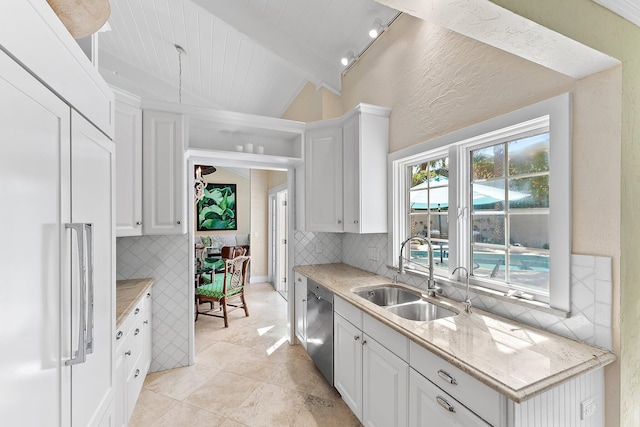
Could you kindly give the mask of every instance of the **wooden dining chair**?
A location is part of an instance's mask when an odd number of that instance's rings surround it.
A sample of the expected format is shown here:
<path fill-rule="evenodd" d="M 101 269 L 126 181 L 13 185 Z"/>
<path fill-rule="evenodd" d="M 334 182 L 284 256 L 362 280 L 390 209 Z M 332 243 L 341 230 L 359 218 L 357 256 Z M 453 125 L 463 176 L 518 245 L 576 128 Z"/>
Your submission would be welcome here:
<path fill-rule="evenodd" d="M 246 316 L 250 316 L 245 296 L 245 287 L 250 260 L 249 256 L 241 255 L 230 259 L 225 259 L 225 264 L 224 273 L 214 273 L 214 279 L 212 283 L 199 286 L 196 289 L 196 321 L 198 314 L 224 318 L 224 324 L 227 328 L 229 324 L 228 317 L 229 307 L 238 308 L 243 308 Z M 219 302 L 223 312 L 222 315 L 213 313 L 214 310 L 200 311 L 198 310 L 199 303 L 210 302 L 213 308 L 213 302 Z M 240 300 L 241 304 L 235 303 L 231 305 L 230 301 Z"/>

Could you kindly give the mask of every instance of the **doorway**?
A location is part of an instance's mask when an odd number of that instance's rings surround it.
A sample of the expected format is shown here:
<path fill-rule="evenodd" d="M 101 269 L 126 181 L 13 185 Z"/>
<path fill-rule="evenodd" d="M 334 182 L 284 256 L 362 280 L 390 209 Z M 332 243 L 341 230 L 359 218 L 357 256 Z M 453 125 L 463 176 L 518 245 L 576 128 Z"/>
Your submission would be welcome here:
<path fill-rule="evenodd" d="M 269 219 L 270 225 L 269 229 L 270 233 L 269 240 L 270 275 L 272 279 L 272 283 L 276 291 L 286 300 L 288 300 L 287 284 L 288 278 L 287 246 L 288 244 L 288 216 L 287 212 L 288 198 L 288 191 L 286 186 L 279 186 L 269 190 L 269 202 L 270 212 Z"/>

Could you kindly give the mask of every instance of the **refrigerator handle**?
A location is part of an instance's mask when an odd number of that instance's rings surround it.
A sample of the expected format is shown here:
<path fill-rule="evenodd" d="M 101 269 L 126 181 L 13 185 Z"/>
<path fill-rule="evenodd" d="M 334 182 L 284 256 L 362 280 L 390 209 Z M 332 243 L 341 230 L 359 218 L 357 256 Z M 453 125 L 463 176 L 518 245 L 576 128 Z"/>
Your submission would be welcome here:
<path fill-rule="evenodd" d="M 86 347 L 86 353 L 89 354 L 93 353 L 94 335 L 94 255 L 93 232 L 93 225 L 90 223 L 85 223 L 84 228 L 86 235 L 86 251 L 88 259 L 87 282 L 86 290 L 87 294 L 87 305 L 88 305 L 86 325 L 87 330 Z"/>
<path fill-rule="evenodd" d="M 73 357 L 65 362 L 66 367 L 86 362 L 86 305 L 85 307 L 86 299 L 85 291 L 86 285 L 86 262 L 84 254 L 84 224 L 80 223 L 67 223 L 64 228 L 68 229 L 75 230 L 78 244 L 78 266 L 80 270 L 80 281 L 79 292 L 80 294 L 78 299 L 79 303 L 78 332 L 78 349 Z"/>

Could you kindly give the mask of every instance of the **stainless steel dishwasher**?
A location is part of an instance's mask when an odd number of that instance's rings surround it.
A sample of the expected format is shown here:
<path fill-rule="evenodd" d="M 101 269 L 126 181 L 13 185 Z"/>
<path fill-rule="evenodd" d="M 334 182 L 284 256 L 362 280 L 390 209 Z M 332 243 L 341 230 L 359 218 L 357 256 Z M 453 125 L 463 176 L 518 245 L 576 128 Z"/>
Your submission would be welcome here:
<path fill-rule="evenodd" d="M 333 294 L 325 288 L 309 279 L 307 285 L 307 328 L 306 332 L 307 344 L 307 352 L 315 364 L 331 385 L 333 386 Z"/>

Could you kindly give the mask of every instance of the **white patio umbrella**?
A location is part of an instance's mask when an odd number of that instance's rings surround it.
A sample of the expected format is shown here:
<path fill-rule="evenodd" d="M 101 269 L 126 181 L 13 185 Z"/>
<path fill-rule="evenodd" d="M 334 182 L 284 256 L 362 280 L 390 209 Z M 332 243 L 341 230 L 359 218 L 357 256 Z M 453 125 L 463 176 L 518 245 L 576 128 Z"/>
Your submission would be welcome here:
<path fill-rule="evenodd" d="M 427 203 L 429 203 L 429 209 L 435 209 L 448 207 L 449 195 L 448 179 L 445 177 L 438 176 L 411 188 L 410 199 L 410 205 L 411 209 L 427 209 Z M 505 189 L 482 184 L 473 184 L 473 205 L 480 205 L 494 203 L 505 200 Z M 512 201 L 523 199 L 530 196 L 529 194 L 510 190 L 508 193 L 509 200 Z"/>

